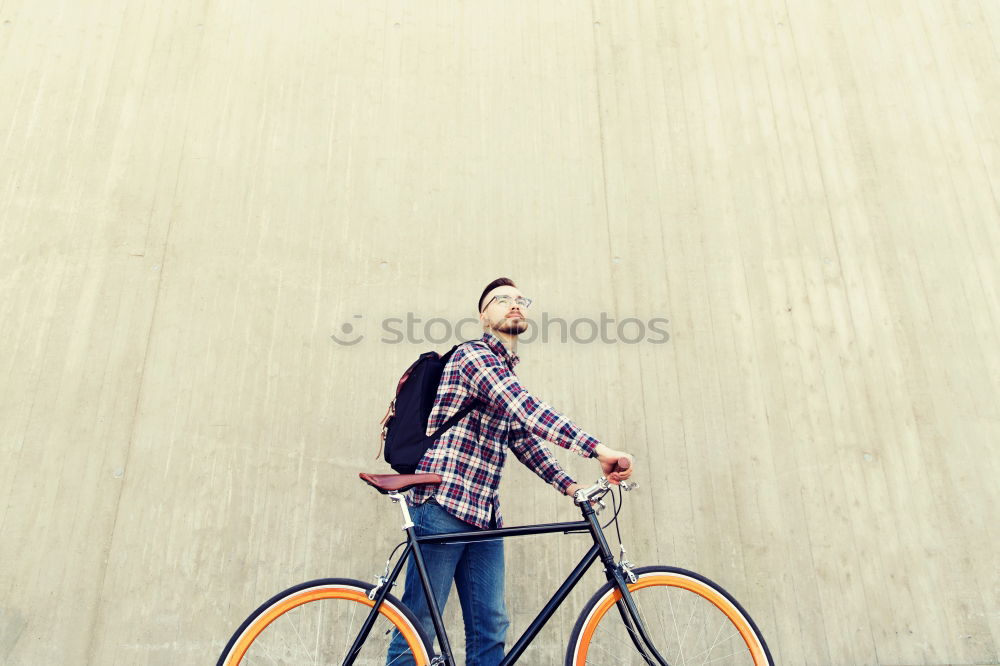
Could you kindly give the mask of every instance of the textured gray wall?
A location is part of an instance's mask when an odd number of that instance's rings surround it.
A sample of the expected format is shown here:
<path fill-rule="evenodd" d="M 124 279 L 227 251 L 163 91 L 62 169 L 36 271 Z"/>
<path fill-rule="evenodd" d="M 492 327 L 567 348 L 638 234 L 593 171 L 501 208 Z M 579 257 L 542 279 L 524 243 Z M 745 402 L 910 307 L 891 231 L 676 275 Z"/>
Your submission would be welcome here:
<path fill-rule="evenodd" d="M 307 578 L 335 575 L 370 578 L 399 536 L 396 510 L 356 481 L 358 471 L 373 470 L 377 425 L 400 370 L 431 343 L 386 344 L 379 325 L 386 316 L 465 318 L 485 281 L 510 274 L 538 301 L 535 317 L 669 319 L 667 343 L 537 342 L 523 346 L 525 385 L 604 440 L 639 455 L 641 484 L 624 517 L 633 562 L 686 565 L 722 582 L 753 612 L 781 664 L 997 664 L 1000 626 L 997 522 L 1000 424 L 1000 66 L 1000 5 L 992 1 L 502 2 L 1 1 L 0 34 L 0 662 L 7 664 L 209 664 L 244 615 L 273 592 Z M 572 539 L 521 539 L 507 547 L 516 635 L 579 555 Z M 503 496 L 510 524 L 572 518 L 573 507 L 512 461 Z M 573 613 L 565 608 L 523 662 L 559 664 Z M 346 322 L 365 338 L 351 347 L 333 341 Z M 561 456 L 573 474 L 592 479 L 594 464 Z"/>

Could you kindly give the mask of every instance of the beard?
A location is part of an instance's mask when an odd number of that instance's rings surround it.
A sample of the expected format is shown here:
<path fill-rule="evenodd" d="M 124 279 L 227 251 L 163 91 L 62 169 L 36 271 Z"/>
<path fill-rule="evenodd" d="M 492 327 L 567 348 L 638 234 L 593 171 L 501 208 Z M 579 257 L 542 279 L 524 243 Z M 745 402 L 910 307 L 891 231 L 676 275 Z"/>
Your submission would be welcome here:
<path fill-rule="evenodd" d="M 527 321 L 522 318 L 505 318 L 491 327 L 493 330 L 511 335 L 519 335 L 525 332 L 528 327 Z"/>

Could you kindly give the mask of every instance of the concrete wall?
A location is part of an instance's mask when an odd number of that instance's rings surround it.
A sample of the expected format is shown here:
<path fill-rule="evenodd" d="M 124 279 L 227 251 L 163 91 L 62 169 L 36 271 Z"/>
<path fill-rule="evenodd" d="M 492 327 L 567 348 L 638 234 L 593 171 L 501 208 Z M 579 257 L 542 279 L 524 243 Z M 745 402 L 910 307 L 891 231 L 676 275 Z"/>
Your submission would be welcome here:
<path fill-rule="evenodd" d="M 642 484 L 623 517 L 633 562 L 686 565 L 722 582 L 753 612 L 781 664 L 997 664 L 1000 641 L 998 546 L 1000 403 L 1000 5 L 994 2 L 902 1 L 457 2 L 2 0 L 0 14 L 0 662 L 7 664 L 210 664 L 234 627 L 258 602 L 296 581 L 331 575 L 371 578 L 399 536 L 396 510 L 356 481 L 358 471 L 385 469 L 373 460 L 379 421 L 398 374 L 419 351 L 451 342 L 383 342 L 385 317 L 472 317 L 474 299 L 488 279 L 509 274 L 537 301 L 534 317 L 669 319 L 667 343 L 541 340 L 523 346 L 521 376 L 528 387 L 609 443 L 637 453 Z M 578 543 L 518 539 L 508 549 L 515 636 L 575 560 Z M 509 524 L 572 518 L 574 508 L 514 462 L 503 497 Z M 566 608 L 523 662 L 559 664 L 573 613 Z M 562 457 L 581 479 L 595 477 L 593 463 Z"/>

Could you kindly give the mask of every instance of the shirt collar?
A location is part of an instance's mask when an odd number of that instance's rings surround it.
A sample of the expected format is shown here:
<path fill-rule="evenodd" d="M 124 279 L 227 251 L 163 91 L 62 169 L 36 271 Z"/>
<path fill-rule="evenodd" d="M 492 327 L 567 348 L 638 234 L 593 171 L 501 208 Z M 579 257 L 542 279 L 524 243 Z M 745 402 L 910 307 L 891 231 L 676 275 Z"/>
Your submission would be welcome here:
<path fill-rule="evenodd" d="M 515 353 L 511 353 L 499 338 L 491 333 L 487 332 L 483 335 L 482 339 L 493 352 L 502 359 L 506 360 L 512 368 L 519 363 L 519 356 Z"/>

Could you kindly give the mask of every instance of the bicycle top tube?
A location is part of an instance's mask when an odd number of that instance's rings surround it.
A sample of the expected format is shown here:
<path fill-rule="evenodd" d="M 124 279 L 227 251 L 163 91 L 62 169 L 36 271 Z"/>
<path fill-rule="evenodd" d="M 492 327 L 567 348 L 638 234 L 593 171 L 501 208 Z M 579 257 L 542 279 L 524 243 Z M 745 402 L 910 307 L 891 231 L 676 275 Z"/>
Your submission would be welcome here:
<path fill-rule="evenodd" d="M 471 543 L 521 536 L 532 536 L 557 533 L 572 534 L 589 532 L 589 523 L 583 519 L 578 521 L 541 524 L 535 524 L 459 532 L 425 534 L 415 537 L 416 542 L 423 544 L 438 544 Z"/>

